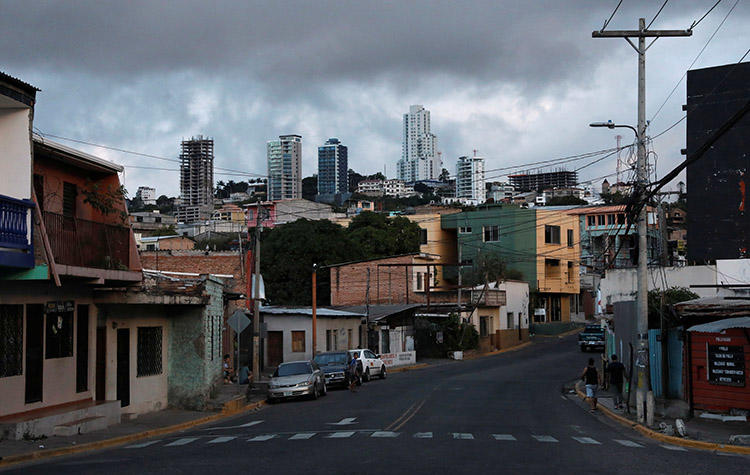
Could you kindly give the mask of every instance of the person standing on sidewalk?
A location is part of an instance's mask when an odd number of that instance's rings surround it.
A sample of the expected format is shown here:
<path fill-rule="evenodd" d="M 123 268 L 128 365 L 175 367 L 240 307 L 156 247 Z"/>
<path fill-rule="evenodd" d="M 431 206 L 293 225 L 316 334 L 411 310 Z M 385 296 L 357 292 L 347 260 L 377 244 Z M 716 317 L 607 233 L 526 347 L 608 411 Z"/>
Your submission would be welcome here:
<path fill-rule="evenodd" d="M 617 355 L 612 355 L 611 362 L 608 366 L 611 387 L 614 392 L 614 402 L 615 408 L 620 409 L 622 408 L 622 391 L 623 381 L 626 376 L 626 371 L 625 367 L 618 359 Z"/>
<path fill-rule="evenodd" d="M 597 402 L 596 391 L 599 384 L 599 375 L 594 363 L 594 359 L 589 357 L 588 364 L 581 375 L 581 379 L 585 382 L 586 397 L 589 401 L 591 405 L 591 412 L 595 412 L 597 409 Z"/>
<path fill-rule="evenodd" d="M 351 352 L 351 360 L 349 361 L 347 370 L 349 379 L 349 389 L 353 392 L 357 392 L 356 385 L 359 379 L 359 375 L 358 352 Z"/>

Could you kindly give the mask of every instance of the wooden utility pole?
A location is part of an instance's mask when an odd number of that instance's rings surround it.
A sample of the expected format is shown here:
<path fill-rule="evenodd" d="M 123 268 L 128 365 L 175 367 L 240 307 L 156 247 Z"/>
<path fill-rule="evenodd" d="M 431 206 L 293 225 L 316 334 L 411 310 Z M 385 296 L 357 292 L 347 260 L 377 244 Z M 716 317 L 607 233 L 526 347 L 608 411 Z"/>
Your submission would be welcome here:
<path fill-rule="evenodd" d="M 313 264 L 312 277 L 312 355 L 314 359 L 316 352 L 317 330 L 317 268 L 318 268 L 317 264 Z"/>
<path fill-rule="evenodd" d="M 648 270 L 647 209 L 644 202 L 646 187 L 648 182 L 645 144 L 646 132 L 645 93 L 645 58 L 646 52 L 653 42 L 647 47 L 645 43 L 647 37 L 653 37 L 655 42 L 659 37 L 684 37 L 692 35 L 692 30 L 647 30 L 645 24 L 645 18 L 640 18 L 638 30 L 613 30 L 607 31 L 601 30 L 592 32 L 592 38 L 624 38 L 638 54 L 638 100 L 637 115 L 638 119 L 637 132 L 637 185 L 635 191 L 638 195 L 638 201 L 642 204 L 637 221 L 638 239 L 637 302 L 637 325 L 639 345 L 636 365 L 638 369 L 637 396 L 638 405 L 637 410 L 639 422 L 652 421 L 652 414 L 647 414 L 643 407 L 649 387 L 648 346 Z M 638 38 L 638 47 L 634 44 L 631 38 Z"/>
<path fill-rule="evenodd" d="M 262 222 L 265 217 L 265 208 L 259 205 L 256 221 L 254 253 L 253 252 L 254 264 L 253 300 L 254 305 L 253 316 L 253 378 L 255 382 L 260 381 L 260 300 L 260 281 L 261 277 L 260 268 L 260 237 L 262 230 Z"/>

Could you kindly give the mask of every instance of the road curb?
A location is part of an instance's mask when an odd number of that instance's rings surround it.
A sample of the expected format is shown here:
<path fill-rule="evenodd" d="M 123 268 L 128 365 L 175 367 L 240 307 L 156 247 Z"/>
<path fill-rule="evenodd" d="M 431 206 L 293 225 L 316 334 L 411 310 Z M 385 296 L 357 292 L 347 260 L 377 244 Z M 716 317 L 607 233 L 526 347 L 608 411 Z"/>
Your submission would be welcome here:
<path fill-rule="evenodd" d="M 579 327 L 581 328 L 576 328 L 560 334 L 550 335 L 534 334 L 534 337 L 549 338 L 553 338 L 557 337 L 559 338 L 567 336 L 576 334 L 580 332 L 585 328 L 583 327 Z"/>
<path fill-rule="evenodd" d="M 648 438 L 673 445 L 688 447 L 704 450 L 726 452 L 740 454 L 750 454 L 750 447 L 707 442 L 681 438 L 673 436 L 669 436 L 653 430 L 641 424 L 632 421 L 615 413 L 605 406 L 598 405 L 598 411 L 603 413 L 608 417 L 621 424 L 637 431 Z M 585 396 L 576 383 L 575 390 L 580 399 L 585 399 Z"/>
<path fill-rule="evenodd" d="M 422 363 L 420 364 L 416 364 L 414 365 L 399 367 L 386 370 L 390 373 L 404 372 L 413 370 L 420 369 L 430 366 L 430 365 L 426 363 Z"/>
<path fill-rule="evenodd" d="M 481 353 L 474 355 L 466 357 L 462 360 L 471 360 L 486 357 L 492 356 L 503 353 L 513 351 L 519 350 L 528 347 L 534 343 L 528 340 L 527 342 L 508 348 L 501 349 L 486 353 Z"/>
<path fill-rule="evenodd" d="M 265 400 L 247 404 L 240 408 L 231 410 L 224 410 L 217 414 L 196 419 L 177 424 L 103 440 L 79 445 L 47 450 L 42 450 L 7 456 L 0 458 L 0 467 L 5 467 L 23 462 L 68 455 L 94 450 L 112 447 L 139 440 L 156 436 L 169 434 L 219 420 L 245 412 L 259 408 L 267 404 Z"/>

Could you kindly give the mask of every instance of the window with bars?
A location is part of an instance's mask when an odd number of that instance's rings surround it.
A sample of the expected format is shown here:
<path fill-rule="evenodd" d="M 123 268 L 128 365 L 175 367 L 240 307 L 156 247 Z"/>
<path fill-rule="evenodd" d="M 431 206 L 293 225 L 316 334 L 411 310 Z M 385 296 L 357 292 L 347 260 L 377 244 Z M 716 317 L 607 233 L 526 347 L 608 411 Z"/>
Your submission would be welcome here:
<path fill-rule="evenodd" d="M 570 247 L 574 247 L 574 231 L 570 229 L 568 229 L 567 232 L 567 246 Z"/>
<path fill-rule="evenodd" d="M 156 327 L 137 327 L 137 376 L 140 377 L 162 374 L 162 326 Z"/>
<path fill-rule="evenodd" d="M 63 215 L 66 217 L 75 217 L 76 211 L 77 185 L 67 182 L 63 182 Z"/>
<path fill-rule="evenodd" d="M 0 378 L 12 376 L 21 375 L 23 368 L 23 305 L 0 305 Z"/>
<path fill-rule="evenodd" d="M 292 331 L 292 352 L 305 352 L 305 331 Z"/>

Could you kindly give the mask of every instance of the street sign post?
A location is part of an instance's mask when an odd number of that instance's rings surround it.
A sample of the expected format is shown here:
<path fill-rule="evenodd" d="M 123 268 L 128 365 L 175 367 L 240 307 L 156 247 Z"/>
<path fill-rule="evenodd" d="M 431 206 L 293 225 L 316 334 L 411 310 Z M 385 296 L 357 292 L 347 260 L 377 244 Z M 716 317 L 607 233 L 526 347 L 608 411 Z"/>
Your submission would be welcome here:
<path fill-rule="evenodd" d="M 234 313 L 227 319 L 227 324 L 236 332 L 237 338 L 237 357 L 235 367 L 235 371 L 238 385 L 240 382 L 239 374 L 240 356 L 240 333 L 250 325 L 251 321 L 246 315 L 244 311 L 240 309 L 236 309 Z"/>

